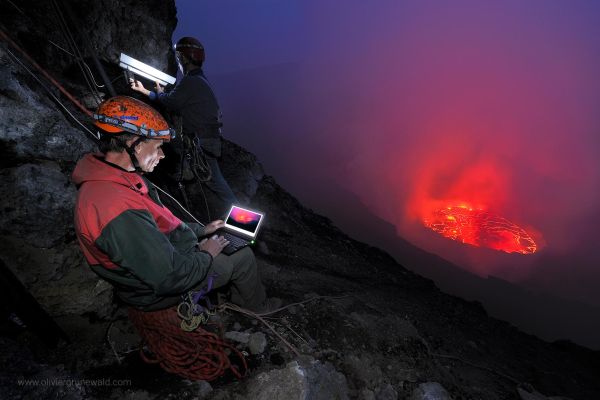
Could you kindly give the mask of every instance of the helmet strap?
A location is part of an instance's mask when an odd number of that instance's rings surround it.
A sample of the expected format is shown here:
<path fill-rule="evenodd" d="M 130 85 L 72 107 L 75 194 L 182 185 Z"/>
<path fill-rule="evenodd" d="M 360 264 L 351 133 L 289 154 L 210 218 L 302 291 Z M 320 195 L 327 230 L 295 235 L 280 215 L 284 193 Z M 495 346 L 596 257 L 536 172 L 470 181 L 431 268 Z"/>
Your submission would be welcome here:
<path fill-rule="evenodd" d="M 144 171 L 140 168 L 138 160 L 135 154 L 135 147 L 145 139 L 145 138 L 140 136 L 129 146 L 125 148 L 130 157 L 132 164 L 134 167 L 136 172 L 142 172 Z"/>

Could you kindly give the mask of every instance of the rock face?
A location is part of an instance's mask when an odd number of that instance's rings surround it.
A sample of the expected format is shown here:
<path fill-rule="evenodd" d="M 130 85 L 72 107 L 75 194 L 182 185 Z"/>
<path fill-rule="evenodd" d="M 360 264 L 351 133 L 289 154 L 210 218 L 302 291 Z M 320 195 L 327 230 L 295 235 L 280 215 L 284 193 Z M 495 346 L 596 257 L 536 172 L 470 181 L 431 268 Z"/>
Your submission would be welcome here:
<path fill-rule="evenodd" d="M 10 54 L 16 55 L 37 77 L 41 76 L 14 47 L 0 47 L 0 172 L 2 178 L 0 216 L 0 257 L 46 310 L 53 316 L 72 314 L 94 314 L 100 317 L 107 317 L 112 309 L 112 289 L 87 269 L 75 239 L 72 220 L 76 189 L 70 182 L 70 174 L 75 163 L 82 155 L 96 149 L 94 138 L 87 133 L 51 99 L 43 88 Z M 125 1 L 68 1 L 60 9 L 62 17 L 68 20 L 73 36 L 88 65 L 92 66 L 90 48 L 106 65 L 110 78 L 122 75 L 116 64 L 121 51 L 162 69 L 168 68 L 171 51 L 170 37 L 176 23 L 174 2 L 154 1 L 145 2 Z M 60 28 L 60 17 L 50 1 L 30 1 L 18 8 L 7 2 L 1 5 L 2 23 L 13 40 L 34 59 L 83 102 L 89 94 L 73 57 L 56 47 L 69 48 Z M 53 87 L 42 80 L 76 118 L 91 128 L 90 121 Z M 123 89 L 122 78 L 115 87 Z"/>
<path fill-rule="evenodd" d="M 113 328 L 111 318 L 126 323 L 126 312 L 113 301 L 112 288 L 89 271 L 78 247 L 71 219 L 76 191 L 69 178 L 77 159 L 96 148 L 95 140 L 68 113 L 91 129 L 89 120 L 51 87 L 50 92 L 64 101 L 68 114 L 8 53 L 18 54 L 14 48 L 0 45 L 0 260 L 71 337 L 72 343 L 52 351 L 33 351 L 36 343 L 11 312 L 11 302 L 2 302 L 1 337 L 7 332 L 19 340 L 1 340 L 4 357 L 0 357 L 0 398 L 16 398 L 21 393 L 41 398 L 58 397 L 56 387 L 33 388 L 27 393 L 13 386 L 17 377 L 47 377 L 50 373 L 61 377 L 130 379 L 131 387 L 86 387 L 67 393 L 71 398 L 153 398 L 277 399 L 337 399 L 452 398 L 516 399 L 542 395 L 576 399 L 600 398 L 600 355 L 567 343 L 549 344 L 522 333 L 502 321 L 490 319 L 480 305 L 443 294 L 430 282 L 405 269 L 386 253 L 346 236 L 326 218 L 307 209 L 266 174 L 256 157 L 235 144 L 224 140 L 222 170 L 239 199 L 268 214 L 255 253 L 269 291 L 294 306 L 267 318 L 274 329 L 303 355 L 297 356 L 264 326 L 230 314 L 222 319 L 234 346 L 248 353 L 250 369 L 247 379 L 240 384 L 224 380 L 196 387 L 153 366 L 145 366 L 134 353 L 115 354 L 131 347 L 132 330 Z M 121 51 L 174 74 L 169 40 L 176 23 L 174 1 L 80 1 L 68 0 L 79 29 L 86 32 L 92 49 L 97 53 L 119 93 L 130 93 L 114 63 Z M 94 99 L 73 58 L 48 41 L 64 45 L 53 3 L 41 0 L 24 3 L 0 2 L 3 29 L 81 101 L 93 107 Z M 186 186 L 193 214 L 204 217 L 204 192 L 212 203 L 212 197 L 195 182 Z M 76 35 L 76 43 L 84 50 L 83 35 Z M 164 202 L 187 220 L 169 199 Z M 92 65 L 89 51 L 83 50 L 86 63 Z M 112 343 L 126 335 L 127 344 Z M 517 389 L 529 382 L 531 391 Z M 151 179 L 161 182 L 160 173 Z"/>
<path fill-rule="evenodd" d="M 95 146 L 82 132 L 76 129 L 45 99 L 15 78 L 18 74 L 8 60 L 7 54 L 0 49 L 0 92 L 9 95 L 0 97 L 0 142 L 3 148 L 0 195 L 3 199 L 0 214 L 0 253 L 4 262 L 20 279 L 45 309 L 55 315 L 71 313 L 94 313 L 106 317 L 110 311 L 112 292 L 85 267 L 74 234 L 72 219 L 76 190 L 70 182 L 68 165 L 73 165 L 82 152 L 92 151 Z M 83 287 L 88 296 L 79 295 Z"/>

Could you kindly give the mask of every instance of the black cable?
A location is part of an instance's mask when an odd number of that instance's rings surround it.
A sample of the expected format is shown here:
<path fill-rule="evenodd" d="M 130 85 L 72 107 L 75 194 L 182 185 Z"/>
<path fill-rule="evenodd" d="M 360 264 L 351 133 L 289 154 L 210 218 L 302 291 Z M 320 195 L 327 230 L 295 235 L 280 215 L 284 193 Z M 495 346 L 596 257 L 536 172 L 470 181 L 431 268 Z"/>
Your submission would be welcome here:
<path fill-rule="evenodd" d="M 87 74 L 87 73 L 81 65 L 80 60 L 82 56 L 71 34 L 67 23 L 62 14 L 58 5 L 55 0 L 51 0 L 51 4 L 57 17 L 62 35 L 72 52 L 84 78 L 87 86 L 90 91 L 94 92 L 94 90 Z"/>
<path fill-rule="evenodd" d="M 99 85 L 96 80 L 90 68 L 87 63 L 83 60 L 82 59 L 82 64 L 88 72 L 89 76 L 93 83 L 96 88 L 101 88 L 105 86 L 106 85 Z M 73 54 L 52 41 L 53 40 L 46 39 L 47 41 L 48 42 L 57 48 L 61 50 L 69 55 L 74 58 L 77 59 L 77 57 Z"/>
<path fill-rule="evenodd" d="M 210 221 L 213 219 L 211 218 L 208 204 L 206 195 L 205 194 L 203 187 L 203 183 L 200 182 L 199 184 L 200 188 L 204 201 L 207 213 L 208 219 Z"/>
<path fill-rule="evenodd" d="M 206 226 L 202 223 L 192 214 L 176 199 L 166 191 L 161 188 L 148 180 L 154 187 L 167 196 L 173 201 L 186 213 L 191 217 L 194 221 L 202 226 Z M 177 182 L 180 184 L 181 186 L 181 182 Z M 190 209 L 189 205 L 185 204 L 189 207 Z"/>
<path fill-rule="evenodd" d="M 18 12 L 25 16 L 26 16 L 26 14 L 10 0 L 7 0 L 7 2 L 13 6 Z"/>
<path fill-rule="evenodd" d="M 40 84 L 59 105 L 63 108 L 65 112 L 97 141 L 101 140 L 100 139 L 99 135 L 97 136 L 84 125 L 78 118 L 74 116 L 60 100 L 25 64 L 14 54 L 7 47 L 6 50 L 10 57 L 25 69 L 29 74 L 33 78 Z"/>
<path fill-rule="evenodd" d="M 83 36 L 83 42 L 91 56 L 95 66 L 105 84 L 108 91 L 111 97 L 116 97 L 116 92 L 112 86 L 110 81 L 107 76 L 104 69 L 95 53 L 94 49 L 91 48 L 90 43 L 90 39 L 86 31 L 77 29 L 79 28 L 75 24 L 75 28 L 80 35 Z M 67 2 L 63 2 L 66 11 L 71 20 L 75 20 L 72 10 Z"/>
<path fill-rule="evenodd" d="M 54 6 L 54 10 L 58 18 L 59 23 L 61 27 L 61 32 L 66 40 L 68 45 L 73 52 L 77 62 L 77 64 L 82 73 L 85 80 L 87 86 L 90 91 L 98 104 L 100 103 L 99 99 L 101 98 L 99 92 L 90 79 L 87 72 L 82 64 L 84 61 L 83 56 L 79 49 L 75 40 L 70 31 L 69 25 L 64 17 L 58 4 L 56 0 L 52 0 L 52 5 Z"/>
<path fill-rule="evenodd" d="M 83 59 L 80 61 L 87 71 L 92 82 L 94 87 L 101 88 L 107 85 L 99 85 L 96 80 L 90 68 Z M 78 56 L 65 49 L 56 43 L 46 37 L 46 41 L 63 52 L 74 58 L 77 61 L 79 61 Z M 88 93 L 92 95 L 95 99 L 97 103 L 101 103 L 102 97 L 99 91 L 95 90 L 90 90 Z M 7 0 L 17 11 L 28 19 L 32 20 L 32 18 L 27 14 L 19 8 L 11 1 Z M 122 76 L 118 76 L 118 77 L 110 81 L 111 84 Z M 62 31 L 60 32 L 65 36 L 64 32 Z M 69 43 L 66 44 L 69 46 Z"/>

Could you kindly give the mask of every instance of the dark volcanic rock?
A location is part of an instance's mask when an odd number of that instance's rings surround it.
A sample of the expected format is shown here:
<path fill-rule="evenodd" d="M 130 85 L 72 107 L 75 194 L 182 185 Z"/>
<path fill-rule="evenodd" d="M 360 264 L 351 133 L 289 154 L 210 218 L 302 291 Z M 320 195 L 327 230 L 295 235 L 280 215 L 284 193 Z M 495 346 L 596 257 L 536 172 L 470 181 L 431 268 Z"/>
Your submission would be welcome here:
<path fill-rule="evenodd" d="M 69 240 L 68 236 L 73 237 L 72 218 L 76 190 L 70 183 L 68 176 L 58 168 L 56 163 L 48 162 L 41 164 L 24 164 L 17 167 L 4 169 L 1 172 L 4 185 L 0 194 L 11 207 L 5 207 L 0 215 L 2 226 L 2 234 L 9 234 L 23 239 L 37 247 L 52 247 Z"/>
<path fill-rule="evenodd" d="M 281 369 L 277 369 L 262 373 L 253 378 L 248 384 L 246 400 L 296 399 L 326 400 L 333 399 L 348 400 L 348 389 L 344 375 L 335 370 L 330 363 L 323 364 L 313 360 L 302 360 L 301 362 L 295 361 L 291 362 Z"/>
<path fill-rule="evenodd" d="M 57 162 L 75 162 L 83 152 L 90 152 L 96 147 L 81 130 L 75 129 L 62 113 L 57 112 L 56 105 L 49 100 L 45 92 L 35 92 L 27 85 L 21 82 L 24 72 L 11 63 L 7 52 L 0 48 L 0 93 L 4 93 L 0 98 L 0 141 L 4 150 L 2 163 L 3 165 L 30 162 L 34 160 L 51 160 Z"/>

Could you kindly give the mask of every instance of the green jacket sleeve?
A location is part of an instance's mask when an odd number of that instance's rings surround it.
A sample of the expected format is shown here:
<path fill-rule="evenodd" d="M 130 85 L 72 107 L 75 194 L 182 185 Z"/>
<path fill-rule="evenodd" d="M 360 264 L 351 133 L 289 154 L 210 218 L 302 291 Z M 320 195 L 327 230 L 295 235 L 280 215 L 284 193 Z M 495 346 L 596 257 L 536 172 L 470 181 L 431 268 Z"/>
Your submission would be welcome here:
<path fill-rule="evenodd" d="M 159 296 L 170 296 L 183 293 L 195 286 L 206 277 L 212 261 L 209 254 L 192 250 L 185 252 L 178 251 L 169 240 L 167 236 L 160 232 L 153 218 L 146 210 L 129 210 L 124 212 L 110 222 L 102 231 L 101 235 L 95 242 L 98 247 L 110 257 L 111 261 L 129 272 L 150 287 Z"/>
<path fill-rule="evenodd" d="M 200 238 L 204 236 L 205 236 L 204 230 L 204 226 L 198 223 L 186 223 L 193 231 L 195 233 L 196 237 Z"/>

